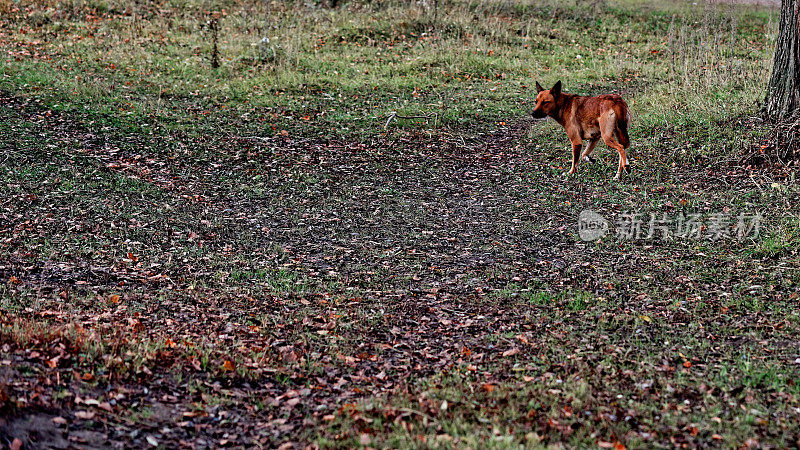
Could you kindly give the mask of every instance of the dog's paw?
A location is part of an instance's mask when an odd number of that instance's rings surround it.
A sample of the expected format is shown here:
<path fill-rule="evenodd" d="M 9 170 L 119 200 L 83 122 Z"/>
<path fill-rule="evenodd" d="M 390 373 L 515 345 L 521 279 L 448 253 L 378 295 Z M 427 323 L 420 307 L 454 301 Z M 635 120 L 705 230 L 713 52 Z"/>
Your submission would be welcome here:
<path fill-rule="evenodd" d="M 617 173 L 612 179 L 615 181 L 619 181 L 620 179 L 620 173 Z"/>
<path fill-rule="evenodd" d="M 584 162 L 590 163 L 594 163 L 596 162 L 596 158 L 589 156 L 585 156 L 583 159 Z"/>

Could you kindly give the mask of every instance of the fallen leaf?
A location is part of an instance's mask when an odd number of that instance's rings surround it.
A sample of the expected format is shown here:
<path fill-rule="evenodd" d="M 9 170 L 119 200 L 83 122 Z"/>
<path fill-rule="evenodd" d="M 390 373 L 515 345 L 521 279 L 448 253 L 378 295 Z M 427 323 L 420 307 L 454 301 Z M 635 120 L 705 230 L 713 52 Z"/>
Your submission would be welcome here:
<path fill-rule="evenodd" d="M 144 331 L 145 328 L 143 324 L 138 320 L 133 318 L 129 318 L 128 320 L 132 330 L 135 334 L 139 332 Z"/>
<path fill-rule="evenodd" d="M 98 409 L 99 408 L 109 412 L 113 412 L 113 409 L 109 402 L 102 402 L 97 405 Z"/>
<path fill-rule="evenodd" d="M 90 420 L 94 418 L 95 417 L 95 413 L 90 411 L 78 411 L 74 413 L 75 417 L 84 420 Z"/>

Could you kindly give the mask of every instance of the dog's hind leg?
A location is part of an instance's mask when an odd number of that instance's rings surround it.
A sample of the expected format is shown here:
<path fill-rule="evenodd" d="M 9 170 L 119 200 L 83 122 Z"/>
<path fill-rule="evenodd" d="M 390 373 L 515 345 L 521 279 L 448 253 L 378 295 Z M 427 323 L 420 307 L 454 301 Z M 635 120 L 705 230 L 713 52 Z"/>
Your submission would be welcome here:
<path fill-rule="evenodd" d="M 618 151 L 619 155 L 619 161 L 617 173 L 613 179 L 618 180 L 623 170 L 627 165 L 627 158 L 625 148 L 618 142 L 612 137 L 607 139 L 604 138 L 604 142 L 610 147 Z"/>
<path fill-rule="evenodd" d="M 589 162 L 591 162 L 590 156 L 592 151 L 593 151 L 599 141 L 599 138 L 595 138 L 591 140 L 590 140 L 588 144 L 585 149 L 581 155 L 580 159 Z"/>
<path fill-rule="evenodd" d="M 622 145 L 623 149 L 628 149 L 630 145 L 630 140 L 628 132 L 628 125 L 631 119 L 630 111 L 629 113 L 626 106 L 623 112 L 624 115 L 616 122 L 616 137 L 618 142 Z M 623 151 L 624 157 L 624 170 L 629 173 L 631 171 L 627 161 L 627 155 Z"/>
<path fill-rule="evenodd" d="M 612 133 L 605 134 L 604 132 L 603 137 L 604 142 L 610 147 L 618 151 L 619 155 L 619 161 L 617 174 L 615 175 L 614 179 L 618 180 L 623 170 L 627 165 L 627 157 L 625 147 L 617 141 Z"/>
<path fill-rule="evenodd" d="M 601 119 L 601 135 L 604 142 L 610 147 L 618 151 L 619 157 L 618 171 L 614 178 L 616 181 L 620 178 L 622 171 L 627 167 L 627 157 L 625 149 L 626 147 L 620 143 L 617 137 L 617 132 L 614 114 L 613 111 L 604 119 L 606 120 Z"/>
<path fill-rule="evenodd" d="M 621 141 L 621 145 L 623 149 L 621 155 L 623 156 L 624 162 L 623 168 L 626 172 L 630 174 L 631 170 L 627 160 L 627 155 L 626 151 L 630 145 L 630 141 L 627 135 L 627 131 L 620 131 L 620 136 L 618 140 Z"/>

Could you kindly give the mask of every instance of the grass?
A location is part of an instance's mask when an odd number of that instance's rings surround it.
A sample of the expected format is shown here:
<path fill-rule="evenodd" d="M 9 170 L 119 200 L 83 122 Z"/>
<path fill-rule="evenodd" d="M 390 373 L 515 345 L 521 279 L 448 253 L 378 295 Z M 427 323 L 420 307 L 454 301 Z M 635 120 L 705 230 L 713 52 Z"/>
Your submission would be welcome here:
<path fill-rule="evenodd" d="M 58 109 L 93 114 L 95 120 L 146 132 L 148 128 L 198 132 L 236 123 L 243 134 L 270 136 L 294 130 L 351 137 L 378 134 L 387 112 L 436 114 L 435 126 L 474 124 L 476 117 L 500 121 L 525 113 L 534 81 L 555 82 L 552 72 L 563 78 L 568 91 L 596 92 L 635 85 L 635 127 L 654 128 L 665 124 L 685 130 L 687 125 L 706 130 L 705 124 L 741 114 L 760 98 L 763 81 L 768 75 L 770 42 L 776 24 L 766 10 L 726 7 L 698 7 L 672 2 L 652 12 L 626 2 L 608 3 L 597 9 L 579 1 L 572 3 L 493 3 L 448 2 L 439 6 L 448 13 L 434 16 L 423 7 L 409 7 L 389 2 L 331 12 L 321 8 L 297 9 L 293 6 L 209 4 L 194 10 L 179 2 L 167 3 L 159 17 L 143 6 L 129 9 L 114 3 L 76 3 L 71 7 L 38 9 L 34 3 L 19 6 L 4 43 L 11 48 L 21 47 L 23 54 L 7 57 L 2 70 L 2 88 L 33 93 Z M 209 44 L 205 26 L 209 11 L 227 11 L 220 24 L 222 67 L 209 68 Z M 263 61 L 258 54 L 266 36 L 270 57 Z M 579 25 L 586 20 L 593 21 L 592 33 L 585 33 Z M 419 121 L 398 121 L 398 126 L 417 126 Z M 49 36 L 75 37 L 62 42 Z"/>
<path fill-rule="evenodd" d="M 602 395 L 598 396 L 597 375 L 586 377 L 587 371 L 574 369 L 577 375 L 563 377 L 546 370 L 532 370 L 533 374 L 545 372 L 543 376 L 530 376 L 525 372 L 499 384 L 484 384 L 484 377 L 466 370 L 454 370 L 416 385 L 413 394 L 378 403 L 368 403 L 344 416 L 338 425 L 343 430 L 355 427 L 379 438 L 372 445 L 411 447 L 479 445 L 493 447 L 545 445 L 548 439 L 541 435 L 543 429 L 577 446 L 594 446 L 600 441 L 613 443 L 625 433 L 627 446 L 638 448 L 652 445 L 648 430 L 665 427 L 688 437 L 688 444 L 712 441 L 742 442 L 766 424 L 765 416 L 776 412 L 751 408 L 749 415 L 734 418 L 728 408 L 716 409 L 718 395 L 734 399 L 736 389 L 729 389 L 735 383 L 730 376 L 729 363 L 718 364 L 711 377 L 698 393 L 696 383 L 687 380 L 690 369 L 682 368 L 668 385 L 655 387 L 653 381 L 664 377 L 656 373 L 663 368 L 632 364 L 627 370 L 615 357 L 599 363 L 598 372 L 617 369 L 616 376 L 626 380 L 625 386 L 602 390 Z M 761 390 L 785 391 L 788 380 L 776 374 L 781 371 L 774 366 L 746 361 L 733 362 L 734 371 L 744 373 L 743 385 Z M 640 399 L 657 391 L 662 402 L 644 408 Z M 698 403 L 704 413 L 692 413 Z M 631 428 L 638 429 L 638 433 L 626 432 Z M 578 360 L 573 365 L 586 364 Z M 347 445 L 358 445 L 352 441 Z"/>
<path fill-rule="evenodd" d="M 768 134 L 757 113 L 769 72 L 778 16 L 774 9 L 743 5 L 634 1 L 350 2 L 333 9 L 309 3 L 171 1 L 133 4 L 96 0 L 64 2 L 0 0 L 0 348 L 0 408 L 10 418 L 0 426 L 0 439 L 34 441 L 20 419 L 38 413 L 64 416 L 70 424 L 53 432 L 97 446 L 198 445 L 372 447 L 723 446 L 791 446 L 798 434 L 797 301 L 800 295 L 796 174 L 776 166 L 748 167 L 738 162 Z M 615 156 L 601 145 L 596 163 L 582 165 L 577 176 L 566 179 L 567 141 L 559 125 L 527 120 L 536 81 L 548 86 L 560 79 L 573 94 L 621 93 L 632 109 L 633 175 L 612 183 Z M 762 213 L 759 234 L 720 239 L 647 237 L 650 217 L 712 219 Z M 584 243 L 578 235 L 577 216 L 590 208 L 610 221 L 609 235 Z M 625 212 L 642 216 L 642 235 L 626 240 L 616 234 Z M 219 19 L 220 68 L 211 68 L 209 19 Z M 110 402 L 107 410 L 77 398 Z M 74 413 L 87 410 L 97 413 L 90 421 Z"/>

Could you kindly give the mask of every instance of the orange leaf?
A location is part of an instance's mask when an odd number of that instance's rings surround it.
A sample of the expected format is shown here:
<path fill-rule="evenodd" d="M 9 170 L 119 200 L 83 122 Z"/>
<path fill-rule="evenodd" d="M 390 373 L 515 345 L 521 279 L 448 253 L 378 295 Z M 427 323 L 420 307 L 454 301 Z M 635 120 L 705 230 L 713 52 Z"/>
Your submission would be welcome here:
<path fill-rule="evenodd" d="M 136 333 L 143 331 L 144 331 L 145 328 L 143 324 L 138 320 L 133 318 L 129 318 L 128 320 L 130 325 L 133 332 Z"/>
<path fill-rule="evenodd" d="M 229 360 L 227 360 L 223 363 L 222 368 L 223 370 L 229 372 L 234 370 L 235 368 L 234 363 Z"/>

